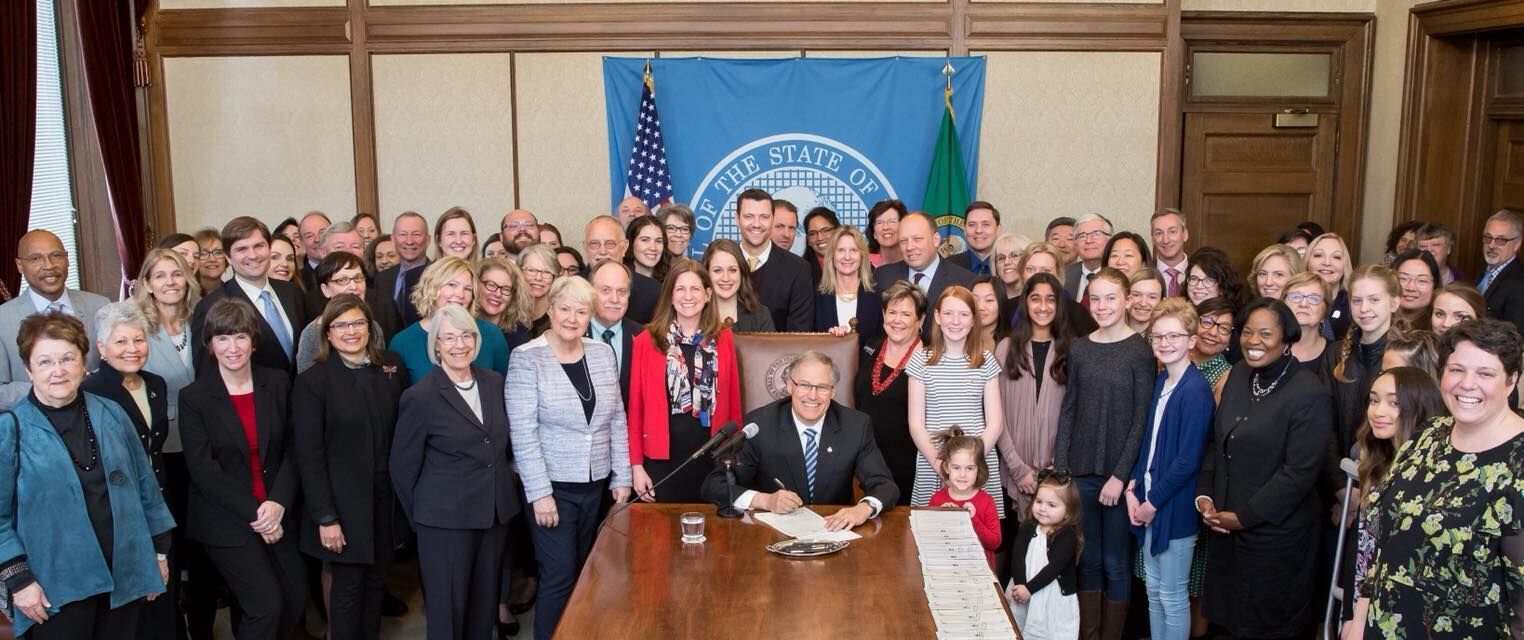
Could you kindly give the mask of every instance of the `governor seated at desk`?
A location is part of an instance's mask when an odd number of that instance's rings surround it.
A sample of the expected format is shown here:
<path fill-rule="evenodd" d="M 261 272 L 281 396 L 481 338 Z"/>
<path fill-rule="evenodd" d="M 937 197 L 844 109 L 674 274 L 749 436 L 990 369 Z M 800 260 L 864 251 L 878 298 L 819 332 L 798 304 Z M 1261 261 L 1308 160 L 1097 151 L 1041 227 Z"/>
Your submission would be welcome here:
<path fill-rule="evenodd" d="M 899 491 L 875 442 L 869 415 L 832 401 L 834 386 L 840 382 L 840 371 L 826 354 L 807 350 L 783 372 L 790 396 L 757 409 L 744 416 L 747 423 L 756 423 L 760 429 L 756 436 L 742 442 L 735 456 L 736 491 L 741 491 L 732 504 L 738 508 L 788 514 L 804 504 L 852 504 L 854 474 L 866 495 L 858 502 L 827 517 L 827 528 L 833 531 L 853 528 L 878 515 L 884 507 L 896 504 Z M 730 500 L 723 466 L 718 465 L 704 481 L 703 496 L 721 506 Z"/>

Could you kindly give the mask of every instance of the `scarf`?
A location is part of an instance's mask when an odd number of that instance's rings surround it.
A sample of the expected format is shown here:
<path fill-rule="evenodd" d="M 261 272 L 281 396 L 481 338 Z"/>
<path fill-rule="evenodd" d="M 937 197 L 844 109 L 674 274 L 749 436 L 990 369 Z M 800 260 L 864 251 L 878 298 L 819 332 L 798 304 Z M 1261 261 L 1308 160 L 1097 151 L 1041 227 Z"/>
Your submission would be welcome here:
<path fill-rule="evenodd" d="M 666 388 L 668 393 L 671 414 L 690 414 L 696 416 L 705 428 L 710 427 L 710 415 L 714 409 L 714 391 L 717 374 L 716 340 L 705 340 L 701 330 L 690 336 L 684 336 L 681 328 L 674 318 L 668 333 L 669 343 L 666 355 Z M 685 344 L 696 346 L 692 364 L 685 361 L 681 348 Z"/>

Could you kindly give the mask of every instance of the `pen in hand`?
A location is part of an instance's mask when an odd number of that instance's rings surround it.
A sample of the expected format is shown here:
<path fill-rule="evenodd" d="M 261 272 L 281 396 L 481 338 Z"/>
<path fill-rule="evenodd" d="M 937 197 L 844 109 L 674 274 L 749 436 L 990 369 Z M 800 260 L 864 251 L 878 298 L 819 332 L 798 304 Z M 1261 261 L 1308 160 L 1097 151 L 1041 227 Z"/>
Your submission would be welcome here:
<path fill-rule="evenodd" d="M 787 487 L 778 479 L 775 477 L 772 478 L 775 483 L 779 488 L 781 490 L 788 491 Z"/>

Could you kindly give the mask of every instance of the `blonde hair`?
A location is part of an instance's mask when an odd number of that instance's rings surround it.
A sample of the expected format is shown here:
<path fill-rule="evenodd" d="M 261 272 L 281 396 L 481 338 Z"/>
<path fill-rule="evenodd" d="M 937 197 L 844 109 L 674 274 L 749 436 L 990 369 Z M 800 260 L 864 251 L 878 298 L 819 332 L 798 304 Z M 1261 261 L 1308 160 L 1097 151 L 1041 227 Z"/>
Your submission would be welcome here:
<path fill-rule="evenodd" d="M 149 251 L 143 262 L 137 279 L 134 283 L 131 299 L 148 324 L 148 334 L 156 333 L 161 325 L 157 304 L 148 285 L 152 270 L 162 261 L 169 260 L 182 270 L 186 282 L 186 292 L 181 301 L 175 308 L 175 313 L 178 319 L 183 321 L 188 320 L 201 297 L 200 288 L 196 273 L 192 271 L 179 253 L 171 249 L 156 248 Z"/>
<path fill-rule="evenodd" d="M 454 305 L 447 305 L 437 310 L 431 317 L 432 321 L 427 333 L 427 352 L 430 362 L 436 365 L 441 365 L 436 342 L 439 333 L 446 324 L 461 332 L 470 334 L 475 336 L 470 360 L 474 361 L 479 355 L 483 340 L 482 336 L 474 318 L 462 307 Z"/>
<path fill-rule="evenodd" d="M 1381 265 L 1372 264 L 1363 266 L 1353 271 L 1345 286 L 1353 293 L 1353 285 L 1357 282 L 1368 279 L 1378 282 L 1389 296 L 1395 299 L 1401 297 L 1401 287 L 1395 272 L 1391 268 Z M 1349 383 L 1354 382 L 1354 375 L 1349 371 L 1352 349 L 1362 338 L 1363 332 L 1357 324 L 1352 323 L 1341 342 L 1338 363 L 1333 370 L 1334 377 L 1338 382 Z M 1404 328 L 1398 326 L 1403 323 L 1401 312 L 1393 312 L 1388 331 Z M 1353 366 L 1358 370 L 1360 365 L 1356 362 Z"/>
<path fill-rule="evenodd" d="M 1343 238 L 1337 234 L 1332 232 L 1319 235 L 1309 243 L 1307 251 L 1309 260 L 1314 247 L 1324 240 L 1330 240 L 1336 242 L 1343 256 L 1344 267 L 1340 282 L 1341 287 L 1347 289 L 1351 281 L 1350 279 L 1353 271 L 1353 260 L 1347 245 Z"/>
<path fill-rule="evenodd" d="M 1018 271 L 1025 279 L 1025 269 L 1031 257 L 1039 253 L 1046 254 L 1053 258 L 1055 265 L 1055 275 L 1062 276 L 1064 264 L 1058 248 L 1054 245 L 1044 240 L 1027 245 L 1022 251 L 1018 264 Z"/>
<path fill-rule="evenodd" d="M 1248 289 L 1259 296 L 1259 288 L 1257 284 L 1257 274 L 1263 263 L 1272 257 L 1279 256 L 1287 261 L 1292 275 L 1303 272 L 1305 268 L 1303 259 L 1296 249 L 1284 244 L 1272 244 L 1260 251 L 1253 260 L 1252 265 L 1247 277 Z"/>
<path fill-rule="evenodd" d="M 848 236 L 852 238 L 860 253 L 858 272 L 860 286 L 870 291 L 874 288 L 873 273 L 873 266 L 867 258 L 869 254 L 866 239 L 862 232 L 855 227 L 848 225 L 841 225 L 830 235 L 829 254 L 822 257 L 823 273 L 818 289 L 820 293 L 835 294 L 835 282 L 836 268 L 834 264 L 834 253 L 842 237 Z"/>
<path fill-rule="evenodd" d="M 1186 333 L 1192 336 L 1196 334 L 1199 323 L 1199 316 L 1195 306 L 1186 299 L 1178 297 L 1167 297 L 1161 300 L 1151 313 L 1148 324 L 1148 331 L 1152 332 L 1155 323 L 1161 319 L 1167 317 L 1173 318 L 1180 322 Z"/>
<path fill-rule="evenodd" d="M 469 262 L 458 257 L 446 256 L 436 260 L 425 268 L 409 298 L 420 317 L 431 317 L 436 310 L 434 305 L 440 289 L 445 283 L 464 273 L 474 283 L 474 274 Z"/>
<path fill-rule="evenodd" d="M 536 257 L 545 263 L 545 267 L 553 273 L 552 280 L 556 280 L 560 269 L 559 261 L 556 257 L 554 250 L 542 244 L 533 244 L 520 252 L 517 263 L 522 273 L 525 269 L 525 262 L 531 257 Z M 523 273 L 525 278 L 527 283 L 528 273 Z"/>
<path fill-rule="evenodd" d="M 481 279 L 490 271 L 502 271 L 507 275 L 513 290 L 509 301 L 502 312 L 496 317 L 488 317 L 481 304 L 485 292 L 480 290 L 473 300 L 473 310 L 476 315 L 491 322 L 500 329 L 506 332 L 521 328 L 527 329 L 531 326 L 532 302 L 527 289 L 527 282 L 517 265 L 501 257 L 482 259 L 477 266 L 475 274 L 479 288 Z"/>

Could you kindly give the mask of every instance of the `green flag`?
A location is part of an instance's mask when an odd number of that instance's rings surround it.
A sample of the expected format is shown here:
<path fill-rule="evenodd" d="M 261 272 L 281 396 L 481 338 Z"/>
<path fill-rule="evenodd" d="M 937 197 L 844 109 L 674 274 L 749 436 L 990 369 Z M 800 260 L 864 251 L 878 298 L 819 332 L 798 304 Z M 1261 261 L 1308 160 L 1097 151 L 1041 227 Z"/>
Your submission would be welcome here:
<path fill-rule="evenodd" d="M 966 242 L 963 238 L 964 212 L 970 201 L 967 183 L 967 176 L 954 121 L 954 116 L 950 101 L 951 93 L 950 87 L 946 93 L 947 101 L 936 142 L 922 207 L 936 222 L 943 239 L 940 251 L 945 256 L 967 250 Z"/>

